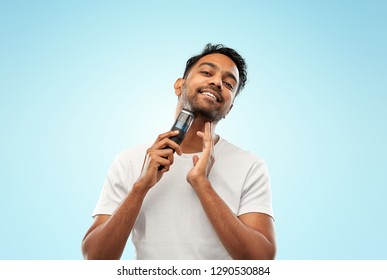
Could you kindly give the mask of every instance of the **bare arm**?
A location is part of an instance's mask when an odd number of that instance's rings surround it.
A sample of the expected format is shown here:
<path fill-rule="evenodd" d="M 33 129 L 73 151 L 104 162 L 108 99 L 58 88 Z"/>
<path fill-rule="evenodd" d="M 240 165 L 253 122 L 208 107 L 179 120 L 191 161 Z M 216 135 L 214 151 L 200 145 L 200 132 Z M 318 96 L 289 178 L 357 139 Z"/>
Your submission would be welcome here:
<path fill-rule="evenodd" d="M 211 134 L 211 128 L 209 124 L 206 124 L 206 128 L 204 133 L 199 132 L 198 135 L 203 137 L 203 153 L 200 159 L 196 156 L 194 158 L 194 168 L 187 174 L 187 179 L 195 191 L 200 201 L 205 212 L 223 245 L 229 253 L 232 258 L 237 259 L 274 259 L 276 250 L 273 220 L 270 216 L 260 213 L 248 213 L 237 217 L 213 189 L 207 175 L 212 165 L 212 152 L 213 146 Z"/>
<path fill-rule="evenodd" d="M 272 218 L 266 214 L 258 213 L 248 213 L 237 217 L 213 189 L 209 181 L 203 181 L 194 183 L 196 192 L 200 200 L 204 210 L 222 243 L 232 258 L 237 259 L 274 259 L 275 255 L 275 247 L 274 228 Z"/>
<path fill-rule="evenodd" d="M 82 250 L 85 259 L 120 259 L 133 226 L 138 214 L 147 191 L 146 191 L 138 183 L 127 196 L 116 211 L 112 216 L 106 215 L 100 215 L 96 216 L 94 223 L 88 231 L 82 243 Z"/>
<path fill-rule="evenodd" d="M 148 149 L 140 177 L 131 190 L 116 210 L 112 215 L 100 215 L 96 216 L 95 221 L 87 232 L 82 243 L 82 251 L 85 259 L 120 259 L 127 241 L 142 205 L 144 199 L 149 189 L 155 185 L 161 178 L 164 173 L 168 171 L 170 166 L 173 162 L 173 150 L 181 154 L 180 147 L 174 142 L 169 139 L 169 137 L 176 135 L 176 132 L 170 131 L 159 136 L 154 144 Z M 157 170 L 162 165 L 164 169 Z M 173 149 L 163 149 L 169 147 Z"/>

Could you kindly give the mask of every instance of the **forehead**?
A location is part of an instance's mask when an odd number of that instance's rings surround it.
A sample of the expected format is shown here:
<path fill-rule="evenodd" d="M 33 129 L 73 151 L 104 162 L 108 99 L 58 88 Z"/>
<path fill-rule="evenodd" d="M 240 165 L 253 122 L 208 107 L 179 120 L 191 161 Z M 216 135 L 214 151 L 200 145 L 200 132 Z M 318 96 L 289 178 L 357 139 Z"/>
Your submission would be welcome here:
<path fill-rule="evenodd" d="M 213 64 L 223 72 L 228 72 L 232 74 L 239 80 L 239 73 L 238 69 L 236 65 L 233 61 L 232 59 L 225 55 L 217 53 L 213 54 L 211 54 L 204 56 L 200 59 L 197 62 L 194 67 L 199 67 L 202 65 L 209 65 L 205 63 L 208 63 Z"/>

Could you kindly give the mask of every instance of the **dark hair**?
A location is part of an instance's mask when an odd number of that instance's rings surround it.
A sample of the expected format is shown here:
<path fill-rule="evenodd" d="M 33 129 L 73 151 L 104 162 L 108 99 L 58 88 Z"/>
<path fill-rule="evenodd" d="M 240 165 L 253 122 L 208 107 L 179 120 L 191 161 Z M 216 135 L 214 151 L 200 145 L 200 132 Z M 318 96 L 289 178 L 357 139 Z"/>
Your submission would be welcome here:
<path fill-rule="evenodd" d="M 238 69 L 239 75 L 239 85 L 236 92 L 236 96 L 243 89 L 246 83 L 247 79 L 247 66 L 244 58 L 239 55 L 234 49 L 228 48 L 221 44 L 211 45 L 213 44 L 208 43 L 203 50 L 199 55 L 194 56 L 187 60 L 185 69 L 184 74 L 185 79 L 188 73 L 198 60 L 205 56 L 210 54 L 219 53 L 225 55 L 231 59 L 236 65 Z"/>

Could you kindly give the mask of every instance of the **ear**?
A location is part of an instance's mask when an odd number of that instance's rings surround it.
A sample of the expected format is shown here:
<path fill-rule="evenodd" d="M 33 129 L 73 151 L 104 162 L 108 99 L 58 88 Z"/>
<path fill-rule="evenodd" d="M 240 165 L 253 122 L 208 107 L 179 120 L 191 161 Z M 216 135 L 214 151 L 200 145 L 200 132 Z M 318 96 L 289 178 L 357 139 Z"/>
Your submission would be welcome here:
<path fill-rule="evenodd" d="M 184 83 L 185 80 L 182 78 L 178 78 L 180 79 L 177 79 L 174 85 L 175 92 L 176 96 L 180 96 L 181 94 L 182 87 Z"/>

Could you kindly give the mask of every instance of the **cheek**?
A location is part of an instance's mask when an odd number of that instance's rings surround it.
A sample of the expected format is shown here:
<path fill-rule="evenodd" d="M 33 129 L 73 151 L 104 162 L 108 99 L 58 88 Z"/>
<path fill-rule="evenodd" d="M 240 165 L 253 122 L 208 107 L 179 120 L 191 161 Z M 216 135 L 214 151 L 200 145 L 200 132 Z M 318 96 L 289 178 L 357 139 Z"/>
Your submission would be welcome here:
<path fill-rule="evenodd" d="M 225 91 L 223 97 L 225 101 L 226 102 L 232 104 L 234 100 L 235 94 L 233 92 L 229 91 L 226 92 Z"/>
<path fill-rule="evenodd" d="M 196 76 L 191 76 L 190 78 L 186 80 L 186 83 L 188 83 L 189 87 L 195 88 L 199 86 L 207 85 L 208 83 L 208 82 L 205 77 L 200 76 L 198 75 L 194 75 Z"/>
<path fill-rule="evenodd" d="M 183 83 L 183 87 L 187 93 L 187 91 L 192 91 L 192 90 L 195 86 L 195 82 L 194 80 L 190 78 L 190 79 L 185 80 L 184 85 Z"/>
<path fill-rule="evenodd" d="M 225 100 L 225 104 L 226 112 L 228 113 L 231 109 L 233 107 L 234 99 L 234 94 L 230 94 L 232 95 L 228 95 L 226 100 L 226 97 Z"/>

